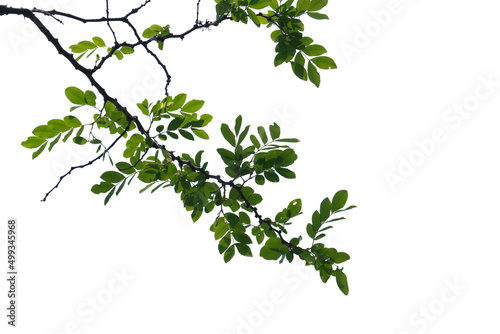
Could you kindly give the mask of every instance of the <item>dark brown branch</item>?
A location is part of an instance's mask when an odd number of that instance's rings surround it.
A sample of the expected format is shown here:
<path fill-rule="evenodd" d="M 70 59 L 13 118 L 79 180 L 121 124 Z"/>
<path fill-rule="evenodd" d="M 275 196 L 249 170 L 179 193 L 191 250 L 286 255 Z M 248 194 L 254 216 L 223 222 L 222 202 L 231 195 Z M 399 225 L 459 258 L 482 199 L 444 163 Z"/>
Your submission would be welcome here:
<path fill-rule="evenodd" d="M 107 148 L 98 156 L 85 164 L 71 167 L 69 171 L 65 174 L 60 177 L 57 183 L 52 189 L 47 192 L 45 196 L 45 197 L 40 201 L 45 202 L 47 198 L 50 194 L 53 191 L 58 187 L 63 180 L 65 178 L 70 175 L 73 170 L 86 167 L 92 164 L 96 161 L 103 157 L 124 135 L 128 130 L 130 127 L 132 123 L 130 120 L 123 132 L 115 139 L 111 145 Z"/>

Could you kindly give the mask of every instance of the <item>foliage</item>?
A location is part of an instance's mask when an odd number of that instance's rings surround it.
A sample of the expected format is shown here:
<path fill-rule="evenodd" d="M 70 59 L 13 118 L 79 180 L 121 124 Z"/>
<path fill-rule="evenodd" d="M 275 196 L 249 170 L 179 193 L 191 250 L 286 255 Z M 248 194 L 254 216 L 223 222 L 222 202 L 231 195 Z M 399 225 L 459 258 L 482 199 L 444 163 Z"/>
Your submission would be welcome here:
<path fill-rule="evenodd" d="M 348 191 L 340 190 L 331 198 L 325 198 L 304 229 L 312 244 L 307 247 L 301 235 L 286 240 L 287 229 L 302 213 L 302 199 L 294 199 L 272 218 L 262 216 L 257 206 L 264 200 L 257 190 L 269 182 L 274 183 L 297 177 L 291 168 L 297 157 L 292 145 L 299 141 L 294 138 L 282 138 L 279 125 L 275 123 L 252 130 L 250 125 L 245 125 L 241 116 L 237 116 L 233 125 L 222 123 L 219 129 L 227 144 L 216 151 L 225 165 L 225 177 L 210 172 L 201 149 L 192 156 L 187 153 L 177 154 L 171 149 L 175 144 L 174 140 L 209 140 L 209 135 L 203 128 L 214 119 L 210 114 L 199 114 L 205 102 L 196 99 L 188 100 L 186 94 L 169 95 L 170 76 L 165 66 L 151 49 L 150 44 L 155 41 L 159 50 L 163 50 L 167 39 L 181 38 L 198 29 L 218 26 L 226 21 L 248 23 L 273 28 L 271 39 L 276 44 L 274 62 L 275 66 L 290 62 L 293 73 L 302 80 L 307 80 L 320 87 L 319 69 L 336 69 L 334 61 L 325 55 L 326 49 L 303 34 L 304 25 L 301 19 L 304 15 L 317 20 L 328 19 L 327 15 L 318 12 L 327 4 L 328 0 L 244 0 L 215 0 L 217 16 L 214 21 L 201 22 L 198 17 L 193 28 L 181 34 L 172 34 L 170 25 L 151 24 L 140 34 L 128 19 L 151 1 L 147 1 L 122 18 L 85 19 L 57 11 L 29 10 L 0 6 L 0 15 L 13 14 L 23 15 L 33 22 L 64 57 L 86 76 L 104 102 L 100 106 L 95 91 L 69 87 L 64 92 L 71 104 L 70 113 L 83 106 L 96 111 L 93 116 L 83 122 L 72 114 L 60 119 L 53 119 L 35 128 L 32 135 L 21 143 L 25 148 L 34 149 L 33 159 L 39 156 L 47 146 L 49 152 L 57 144 L 71 139 L 77 145 L 96 145 L 97 158 L 84 165 L 73 167 L 46 196 L 44 200 L 73 169 L 84 167 L 99 159 L 108 157 L 113 168 L 102 173 L 101 178 L 90 190 L 96 194 L 105 194 L 104 204 L 119 193 L 135 178 L 146 184 L 139 193 L 170 187 L 177 193 L 194 222 L 213 211 L 214 221 L 210 227 L 225 262 L 229 262 L 237 252 L 244 256 L 253 256 L 251 245 L 255 241 L 260 248 L 259 255 L 266 260 L 293 261 L 296 257 L 317 270 L 323 283 L 334 276 L 340 290 L 347 295 L 349 290 L 346 276 L 339 265 L 350 259 L 348 254 L 318 243 L 332 227 L 331 223 L 344 219 L 336 215 L 355 206 L 346 206 Z M 139 46 L 155 59 L 166 74 L 165 96 L 153 102 L 146 100 L 137 102 L 138 116 L 131 113 L 106 91 L 94 76 L 113 56 L 119 60 L 132 55 Z M 68 18 L 88 22 L 107 22 L 115 41 L 108 41 L 96 36 L 69 46 L 69 51 L 61 46 L 58 41 L 36 16 L 37 12 L 57 18 Z M 137 42 L 119 42 L 109 23 L 113 21 L 120 21 L 130 25 Z M 114 163 L 109 152 L 121 138 L 126 139 L 121 161 Z M 95 128 L 104 129 L 116 138 L 108 147 L 94 132 Z M 84 66 L 81 62 L 94 54 L 95 58 L 93 66 Z"/>

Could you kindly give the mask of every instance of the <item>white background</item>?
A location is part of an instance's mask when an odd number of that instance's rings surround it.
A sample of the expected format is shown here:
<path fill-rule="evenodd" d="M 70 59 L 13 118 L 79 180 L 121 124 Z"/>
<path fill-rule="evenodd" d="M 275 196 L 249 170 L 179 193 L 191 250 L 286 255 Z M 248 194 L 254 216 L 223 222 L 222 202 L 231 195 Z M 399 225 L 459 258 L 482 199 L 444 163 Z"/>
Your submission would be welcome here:
<path fill-rule="evenodd" d="M 341 189 L 349 190 L 349 203 L 359 206 L 338 223 L 324 242 L 352 256 L 345 266 L 351 293 L 344 297 L 333 281 L 323 284 L 316 272 L 297 263 L 279 265 L 262 259 L 237 256 L 226 265 L 208 228 L 214 217 L 206 216 L 194 225 L 171 189 L 138 195 L 141 185 L 136 181 L 104 207 L 104 197 L 89 192 L 101 173 L 110 168 L 108 161 L 75 171 L 43 204 L 39 200 L 54 186 L 63 170 L 94 158 L 94 151 L 61 144 L 32 161 L 31 152 L 20 145 L 37 125 L 68 115 L 71 104 L 64 98 L 64 89 L 69 86 L 91 89 L 83 76 L 75 71 L 33 27 L 30 21 L 17 16 L 0 17 L 0 97 L 2 121 L 1 206 L 1 259 L 5 265 L 5 235 L 7 218 L 16 217 L 19 222 L 19 302 L 18 327 L 14 330 L 5 324 L 7 281 L 1 280 L 2 327 L 18 333 L 300 333 L 311 332 L 409 334 L 418 333 L 497 333 L 500 293 L 498 263 L 499 150 L 500 60 L 498 6 L 492 1 L 333 1 L 322 11 L 330 16 L 329 22 L 304 19 L 307 34 L 326 47 L 340 68 L 323 72 L 320 90 L 294 76 L 288 65 L 273 68 L 274 45 L 266 28 L 227 22 L 208 31 L 198 31 L 182 40 L 168 41 L 162 55 L 173 77 L 170 94 L 187 93 L 189 98 L 206 100 L 204 111 L 215 116 L 208 130 L 214 140 L 187 145 L 171 141 L 171 149 L 193 153 L 201 146 L 211 158 L 216 147 L 225 144 L 218 130 L 222 121 L 232 125 L 238 113 L 255 128 L 277 121 L 284 136 L 302 139 L 296 147 L 299 157 L 294 167 L 298 179 L 265 187 L 262 213 L 273 216 L 295 198 L 302 197 L 304 213 L 293 232 L 305 235 L 305 226 L 323 198 Z M 98 78 L 108 85 L 110 93 L 126 101 L 128 95 L 153 100 L 161 98 L 162 87 L 151 78 L 151 67 L 141 51 L 120 62 L 112 60 Z M 170 24 L 175 34 L 190 29 L 195 17 L 196 1 L 155 1 L 133 18 L 141 31 L 150 24 Z M 13 6 L 54 8 L 86 17 L 104 17 L 104 1 L 2 1 Z M 65 47 L 98 34 L 110 43 L 111 39 L 106 27 L 66 22 L 64 26 L 45 18 Z M 118 16 L 139 5 L 141 1 L 111 1 L 111 16 Z M 202 0 L 200 19 L 214 19 L 214 1 Z M 450 108 L 458 106 L 472 110 L 461 119 Z M 77 110 L 79 119 L 91 118 L 92 111 Z M 388 175 L 405 174 L 390 187 Z M 436 130 L 441 133 L 439 143 L 428 144 Z M 481 78 L 495 82 L 488 91 Z M 96 298 L 98 312 L 88 302 Z M 426 143 L 427 155 L 417 143 Z M 124 271 L 125 281 L 115 280 Z"/>

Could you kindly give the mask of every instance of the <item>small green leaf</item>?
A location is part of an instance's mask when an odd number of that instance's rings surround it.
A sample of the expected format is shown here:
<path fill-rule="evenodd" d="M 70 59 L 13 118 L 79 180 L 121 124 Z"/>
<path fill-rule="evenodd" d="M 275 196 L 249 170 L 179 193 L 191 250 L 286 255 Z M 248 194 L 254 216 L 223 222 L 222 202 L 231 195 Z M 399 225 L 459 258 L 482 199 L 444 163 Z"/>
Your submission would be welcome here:
<path fill-rule="evenodd" d="M 106 171 L 108 172 L 104 172 L 101 176 L 101 180 L 102 179 L 107 182 L 114 183 L 115 183 L 119 182 L 125 178 L 124 175 L 118 172 L 114 171 Z"/>
<path fill-rule="evenodd" d="M 97 98 L 95 94 L 91 91 L 87 90 L 84 94 L 85 104 L 92 106 L 95 106 L 96 104 L 96 98 Z"/>
<path fill-rule="evenodd" d="M 118 58 L 116 59 L 122 60 L 123 58 L 124 57 L 122 52 L 118 50 L 117 50 L 112 54 L 114 55 Z"/>
<path fill-rule="evenodd" d="M 231 245 L 225 252 L 223 256 L 225 264 L 226 263 L 227 263 L 234 257 L 235 253 L 235 246 L 233 245 Z"/>
<path fill-rule="evenodd" d="M 316 235 L 316 231 L 314 229 L 312 224 L 308 223 L 306 227 L 307 234 L 310 235 L 308 236 L 314 239 L 315 235 Z"/>
<path fill-rule="evenodd" d="M 275 123 L 273 123 L 273 124 L 269 126 L 270 133 L 272 140 L 279 138 L 280 134 L 280 127 Z"/>
<path fill-rule="evenodd" d="M 263 143 L 266 144 L 268 142 L 268 138 L 266 134 L 265 128 L 261 126 L 259 126 L 257 130 L 258 130 L 258 133 Z M 255 143 L 253 144 L 257 147 L 255 144 Z M 252 141 L 253 143 L 253 140 Z"/>
<path fill-rule="evenodd" d="M 34 135 L 40 138 L 50 138 L 54 137 L 59 134 L 59 132 L 52 129 L 47 125 L 42 125 L 37 127 L 31 132 L 34 134 Z"/>
<path fill-rule="evenodd" d="M 296 178 L 296 174 L 292 171 L 286 168 L 280 167 L 276 167 L 275 169 L 277 173 L 284 177 L 288 179 L 292 179 Z"/>
<path fill-rule="evenodd" d="M 279 182 L 279 177 L 274 171 L 270 170 L 271 171 L 265 171 L 264 174 L 265 177 L 268 181 L 273 182 Z"/>
<path fill-rule="evenodd" d="M 307 55 L 312 57 L 313 56 L 319 56 L 327 52 L 327 51 L 324 47 L 320 45 L 315 44 L 313 45 L 309 45 L 304 48 L 303 52 Z"/>
<path fill-rule="evenodd" d="M 182 136 L 187 139 L 190 140 L 194 140 L 194 136 L 189 132 L 185 130 L 181 129 L 178 130 L 181 135 Z"/>
<path fill-rule="evenodd" d="M 79 119 L 74 116 L 69 115 L 69 116 L 64 117 L 64 121 L 66 125 L 72 128 L 80 127 L 82 124 Z"/>
<path fill-rule="evenodd" d="M 237 249 L 240 254 L 244 256 L 251 257 L 253 256 L 251 251 L 250 247 L 245 244 L 241 243 L 236 243 L 238 244 L 235 244 Z"/>
<path fill-rule="evenodd" d="M 262 196 L 258 194 L 251 194 L 253 195 L 249 196 L 248 200 L 250 204 L 251 205 L 255 205 L 259 204 L 262 200 Z"/>
<path fill-rule="evenodd" d="M 329 198 L 325 198 L 321 203 L 320 208 L 320 220 L 323 222 L 327 220 L 330 215 L 331 211 L 331 204 Z"/>
<path fill-rule="evenodd" d="M 297 12 L 299 15 L 304 12 L 308 10 L 310 6 L 310 0 L 298 0 L 297 5 L 297 9 L 296 7 Z"/>
<path fill-rule="evenodd" d="M 106 205 L 107 204 L 114 193 L 116 189 L 116 187 L 113 187 L 113 188 L 106 197 L 104 201 L 104 205 Z"/>
<path fill-rule="evenodd" d="M 258 150 L 261 146 L 258 140 L 255 135 L 251 135 L 250 138 L 251 141 L 254 146 L 255 146 Z"/>
<path fill-rule="evenodd" d="M 312 224 L 315 231 L 319 230 L 319 229 L 321 226 L 321 219 L 319 211 L 316 210 L 313 214 L 312 217 Z"/>
<path fill-rule="evenodd" d="M 174 111 L 182 107 L 184 104 L 187 97 L 187 94 L 183 93 L 176 95 L 172 102 L 173 103 L 169 106 L 169 110 Z"/>
<path fill-rule="evenodd" d="M 265 179 L 263 175 L 257 175 L 255 178 L 255 180 L 256 184 L 261 185 L 265 184 Z"/>
<path fill-rule="evenodd" d="M 247 9 L 246 9 L 249 16 L 253 23 L 258 27 L 260 27 L 261 24 L 257 16 L 254 11 L 252 11 L 248 6 Z"/>
<path fill-rule="evenodd" d="M 202 139 L 209 139 L 209 136 L 204 130 L 200 129 L 192 129 L 192 132 L 197 136 Z"/>
<path fill-rule="evenodd" d="M 343 273 L 342 269 L 336 269 L 335 273 L 336 279 L 337 284 L 340 290 L 346 295 L 348 295 L 349 291 L 349 289 L 346 275 Z"/>
<path fill-rule="evenodd" d="M 322 69 L 336 69 L 337 67 L 334 61 L 330 57 L 324 56 L 318 56 L 320 57 L 312 58 L 311 60 L 315 65 Z"/>
<path fill-rule="evenodd" d="M 120 50 L 123 54 L 128 54 L 126 55 L 134 53 L 134 48 L 133 48 L 129 46 L 122 46 Z"/>
<path fill-rule="evenodd" d="M 308 75 L 307 77 L 307 72 L 304 67 L 304 66 L 299 63 L 295 61 L 290 63 L 293 71 L 296 76 L 302 80 L 307 81 Z"/>
<path fill-rule="evenodd" d="M 328 0 L 312 0 L 310 5 L 308 11 L 316 11 L 320 10 L 328 4 Z"/>
<path fill-rule="evenodd" d="M 84 105 L 86 104 L 83 91 L 76 87 L 71 86 L 71 87 L 66 88 L 65 93 L 65 94 L 69 101 L 75 104 L 80 105 Z"/>
<path fill-rule="evenodd" d="M 55 139 L 50 143 L 49 148 L 49 152 L 51 151 L 53 147 L 57 144 L 61 137 L 61 133 L 55 138 L 57 139 Z"/>
<path fill-rule="evenodd" d="M 227 124 L 223 123 L 221 126 L 221 132 L 223 136 L 226 140 L 228 142 L 234 147 L 236 146 L 235 136 L 233 132 L 232 132 Z"/>
<path fill-rule="evenodd" d="M 308 77 L 311 82 L 317 87 L 319 87 L 321 82 L 320 75 L 317 70 L 316 68 L 310 60 L 308 63 Z"/>
<path fill-rule="evenodd" d="M 73 138 L 73 142 L 79 145 L 83 145 L 87 143 L 87 141 L 84 137 L 78 136 L 77 136 Z"/>
<path fill-rule="evenodd" d="M 331 207 L 331 211 L 334 212 L 342 208 L 343 208 L 346 203 L 348 198 L 348 194 L 346 190 L 339 190 L 334 196 L 332 200 Z"/>
<path fill-rule="evenodd" d="M 242 116 L 240 115 L 238 116 L 237 117 L 235 121 L 235 128 L 234 126 L 235 131 L 235 135 L 238 135 L 240 131 L 242 123 Z"/>
<path fill-rule="evenodd" d="M 48 121 L 48 126 L 53 130 L 59 132 L 64 132 L 69 130 L 70 128 L 63 120 L 55 119 Z"/>
<path fill-rule="evenodd" d="M 260 251 L 260 256 L 265 259 L 268 260 L 275 260 L 279 259 L 282 255 L 281 253 L 271 250 L 269 247 L 263 246 Z"/>
<path fill-rule="evenodd" d="M 306 14 L 312 18 L 318 20 L 327 20 L 329 19 L 328 15 L 320 13 L 313 12 L 309 12 Z"/>
<path fill-rule="evenodd" d="M 47 142 L 45 142 L 37 151 L 32 154 L 32 159 L 34 159 L 42 153 L 45 148 L 47 144 Z"/>
<path fill-rule="evenodd" d="M 95 37 L 92 38 L 92 39 L 95 44 L 100 47 L 105 47 L 105 43 L 102 38 L 101 38 L 97 36 Z"/>
<path fill-rule="evenodd" d="M 182 107 L 181 111 L 188 113 L 193 113 L 197 111 L 202 108 L 205 102 L 201 100 L 192 100 L 188 102 Z"/>
<path fill-rule="evenodd" d="M 344 262 L 350 259 L 350 257 L 347 253 L 341 252 L 339 252 L 335 254 L 332 259 L 333 259 L 334 263 L 335 263 L 339 264 Z"/>
<path fill-rule="evenodd" d="M 38 137 L 30 136 L 32 137 L 28 137 L 27 140 L 24 141 L 20 144 L 23 146 L 27 148 L 34 148 L 38 147 L 44 143 L 46 142 L 46 140 Z"/>

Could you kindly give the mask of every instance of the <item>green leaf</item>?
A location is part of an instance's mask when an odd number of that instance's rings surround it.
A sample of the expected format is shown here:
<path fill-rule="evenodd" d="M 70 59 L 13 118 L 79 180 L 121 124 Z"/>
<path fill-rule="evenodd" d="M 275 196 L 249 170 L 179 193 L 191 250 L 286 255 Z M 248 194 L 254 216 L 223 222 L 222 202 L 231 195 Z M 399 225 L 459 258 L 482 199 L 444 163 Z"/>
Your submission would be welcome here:
<path fill-rule="evenodd" d="M 197 111 L 202 108 L 205 102 L 201 100 L 192 100 L 188 102 L 182 107 L 181 111 L 188 113 L 193 113 Z"/>
<path fill-rule="evenodd" d="M 59 133 L 59 135 L 50 143 L 49 148 L 49 152 L 51 151 L 53 147 L 57 144 L 61 137 L 61 133 Z"/>
<path fill-rule="evenodd" d="M 192 129 L 192 132 L 197 136 L 202 139 L 209 139 L 209 136 L 204 130 L 200 129 Z"/>
<path fill-rule="evenodd" d="M 268 142 L 268 138 L 266 134 L 265 128 L 261 126 L 259 126 L 258 129 L 258 133 L 263 143 L 266 144 Z M 252 141 L 253 143 L 253 140 Z M 255 143 L 254 144 L 255 146 Z"/>
<path fill-rule="evenodd" d="M 336 69 L 337 67 L 334 61 L 330 57 L 324 56 L 318 56 L 320 57 L 312 58 L 311 61 L 320 68 L 323 69 Z"/>
<path fill-rule="evenodd" d="M 142 36 L 147 39 L 153 38 L 152 37 L 157 35 L 158 32 L 156 32 L 149 28 L 147 28 L 143 31 Z"/>
<path fill-rule="evenodd" d="M 320 220 L 323 222 L 327 220 L 330 215 L 331 204 L 329 198 L 325 198 L 322 202 L 320 206 Z"/>
<path fill-rule="evenodd" d="M 346 275 L 343 273 L 342 269 L 336 269 L 335 273 L 336 279 L 337 284 L 340 290 L 346 295 L 348 295 L 349 291 L 349 289 Z"/>
<path fill-rule="evenodd" d="M 304 67 L 304 66 L 299 63 L 295 61 L 290 63 L 293 71 L 296 76 L 302 80 L 307 81 L 308 75 L 307 77 L 307 72 Z"/>
<path fill-rule="evenodd" d="M 69 101 L 75 104 L 80 105 L 85 105 L 86 103 L 84 96 L 84 92 L 78 88 L 72 86 L 67 88 L 66 87 L 65 94 Z"/>
<path fill-rule="evenodd" d="M 320 75 L 317 70 L 316 68 L 310 60 L 308 63 L 308 77 L 311 82 L 317 87 L 319 87 L 321 82 Z"/>
<path fill-rule="evenodd" d="M 172 102 L 173 103 L 169 106 L 169 110 L 174 111 L 182 107 L 185 102 L 186 98 L 187 98 L 187 94 L 183 93 L 176 95 Z"/>
<path fill-rule="evenodd" d="M 119 182 L 125 178 L 124 175 L 118 172 L 114 171 L 106 171 L 108 172 L 104 172 L 101 176 L 101 180 L 102 179 L 107 182 L 114 183 L 115 183 Z"/>
<path fill-rule="evenodd" d="M 331 211 L 334 212 L 342 208 L 343 208 L 346 203 L 348 198 L 348 194 L 346 190 L 339 190 L 334 196 L 332 200 L 331 207 Z"/>
<path fill-rule="evenodd" d="M 321 226 L 321 219 L 319 211 L 316 210 L 313 214 L 312 217 L 312 224 L 315 231 L 319 230 L 319 229 Z"/>
<path fill-rule="evenodd" d="M 100 47 L 105 47 L 105 43 L 102 38 L 101 38 L 97 36 L 95 37 L 92 38 L 92 39 L 95 44 Z"/>
<path fill-rule="evenodd" d="M 236 233 L 232 236 L 239 242 L 245 244 L 251 244 L 252 242 L 251 238 L 246 234 L 244 233 L 236 234 Z"/>
<path fill-rule="evenodd" d="M 83 48 L 90 49 L 88 50 L 96 48 L 96 44 L 93 43 L 89 41 L 82 41 L 78 43 L 78 47 L 79 46 Z"/>
<path fill-rule="evenodd" d="M 240 114 L 235 120 L 235 128 L 234 126 L 235 131 L 235 135 L 238 135 L 241 128 L 242 122 L 242 117 Z"/>
<path fill-rule="evenodd" d="M 249 196 L 248 200 L 251 206 L 252 204 L 253 206 L 259 204 L 262 200 L 262 196 L 258 194 L 251 194 L 253 195 Z"/>
<path fill-rule="evenodd" d="M 241 243 L 236 243 L 238 244 L 235 244 L 237 249 L 240 254 L 244 256 L 251 257 L 253 256 L 251 251 L 250 247 L 245 244 Z"/>
<path fill-rule="evenodd" d="M 312 12 L 308 12 L 307 15 L 314 19 L 321 20 L 327 20 L 329 19 L 328 15 L 320 13 Z"/>
<path fill-rule="evenodd" d="M 313 227 L 312 224 L 308 223 L 306 227 L 307 235 L 308 233 L 309 237 L 313 238 L 313 240 L 316 234 L 316 232 Z"/>
<path fill-rule="evenodd" d="M 280 167 L 276 167 L 275 169 L 277 173 L 284 177 L 288 179 L 292 179 L 296 178 L 296 174 L 292 171 L 286 168 Z"/>
<path fill-rule="evenodd" d="M 308 10 L 310 6 L 310 0 L 298 0 L 296 9 L 298 14 L 300 15 L 302 13 Z"/>
<path fill-rule="evenodd" d="M 91 91 L 87 90 L 86 92 L 85 90 L 84 96 L 85 104 L 92 106 L 95 106 L 96 104 L 96 98 L 97 98 L 95 94 Z"/>
<path fill-rule="evenodd" d="M 253 23 L 258 27 L 260 27 L 261 24 L 259 20 L 254 11 L 252 11 L 248 6 L 247 9 L 246 9 L 249 16 Z"/>
<path fill-rule="evenodd" d="M 37 151 L 32 154 L 32 159 L 34 159 L 42 153 L 45 148 L 47 144 L 47 142 L 45 142 Z"/>
<path fill-rule="evenodd" d="M 339 252 L 335 254 L 332 259 L 333 259 L 334 263 L 339 264 L 344 262 L 350 259 L 350 257 L 347 253 L 341 252 Z"/>
<path fill-rule="evenodd" d="M 116 59 L 122 60 L 123 58 L 124 57 L 122 52 L 118 50 L 117 50 L 112 54 L 114 55 L 118 58 Z"/>
<path fill-rule="evenodd" d="M 273 124 L 269 126 L 270 133 L 272 140 L 279 138 L 280 134 L 280 127 L 275 123 L 273 123 Z"/>
<path fill-rule="evenodd" d="M 69 116 L 64 117 L 64 121 L 66 125 L 73 128 L 80 127 L 82 124 L 79 119 L 74 116 L 69 115 Z"/>
<path fill-rule="evenodd" d="M 203 122 L 203 125 L 202 123 L 201 127 L 205 127 L 207 125 L 212 121 L 213 118 L 214 117 L 208 114 L 204 114 L 200 116 L 200 120 L 204 121 Z"/>
<path fill-rule="evenodd" d="M 107 204 L 114 193 L 116 189 L 116 187 L 113 187 L 113 188 L 106 197 L 104 201 L 104 205 L 106 205 Z"/>
<path fill-rule="evenodd" d="M 255 180 L 256 184 L 261 185 L 265 184 L 265 179 L 263 175 L 257 175 L 255 178 Z"/>
<path fill-rule="evenodd" d="M 59 134 L 59 132 L 52 129 L 47 125 L 42 125 L 37 127 L 31 132 L 34 134 L 34 135 L 40 138 L 50 138 L 54 137 Z"/>
<path fill-rule="evenodd" d="M 44 143 L 46 142 L 46 140 L 38 137 L 31 136 L 27 138 L 28 139 L 24 141 L 20 144 L 26 148 L 34 148 L 38 147 Z"/>
<path fill-rule="evenodd" d="M 265 259 L 268 260 L 275 260 L 279 259 L 282 255 L 281 253 L 274 251 L 269 248 L 265 246 L 263 246 L 260 251 L 260 256 Z"/>
<path fill-rule="evenodd" d="M 214 234 L 215 240 L 217 240 L 221 238 L 225 235 L 228 230 L 228 229 L 227 225 L 222 217 L 221 217 L 215 230 L 215 236 Z"/>
<path fill-rule="evenodd" d="M 270 170 L 271 171 L 265 171 L 264 174 L 265 177 L 268 181 L 273 182 L 279 182 L 279 177 L 274 171 Z"/>
<path fill-rule="evenodd" d="M 189 140 L 194 140 L 194 136 L 189 132 L 185 130 L 181 129 L 178 130 L 181 135 L 185 138 Z"/>
<path fill-rule="evenodd" d="M 66 142 L 69 137 L 70 137 L 73 132 L 74 129 L 73 128 L 64 136 L 63 141 L 64 142 Z"/>
<path fill-rule="evenodd" d="M 135 172 L 135 168 L 132 167 L 129 163 L 125 162 L 117 162 L 115 166 L 121 173 L 128 174 L 126 175 L 132 174 Z"/>
<path fill-rule="evenodd" d="M 233 245 L 231 245 L 225 252 L 223 256 L 225 264 L 226 263 L 227 263 L 234 257 L 235 251 L 235 246 Z"/>
<path fill-rule="evenodd" d="M 129 46 L 122 46 L 120 50 L 123 54 L 128 54 L 126 55 L 134 53 L 134 48 L 133 48 Z"/>
<path fill-rule="evenodd" d="M 261 146 L 258 140 L 255 135 L 251 135 L 250 138 L 251 141 L 254 146 L 255 146 L 258 150 Z"/>
<path fill-rule="evenodd" d="M 106 182 L 102 182 L 99 184 L 95 184 L 91 189 L 92 192 L 96 194 L 105 193 L 112 189 L 115 186 L 111 183 Z"/>
<path fill-rule="evenodd" d="M 251 0 L 249 3 L 249 7 L 259 10 L 264 8 L 268 6 L 272 2 L 269 0 Z"/>
<path fill-rule="evenodd" d="M 73 142 L 79 145 L 83 145 L 87 143 L 87 141 L 84 137 L 78 136 L 77 136 L 73 138 Z"/>
<path fill-rule="evenodd" d="M 328 0 L 312 0 L 310 5 L 308 11 L 313 12 L 311 11 L 316 11 L 320 10 L 328 4 Z"/>
<path fill-rule="evenodd" d="M 53 130 L 59 132 L 64 132 L 69 130 L 70 128 L 63 120 L 55 119 L 48 121 L 48 126 Z"/>
<path fill-rule="evenodd" d="M 295 143 L 299 142 L 299 140 L 294 138 L 284 138 L 282 139 L 278 139 L 275 141 L 280 142 L 290 142 Z"/>
<path fill-rule="evenodd" d="M 313 45 L 309 45 L 304 48 L 304 50 L 302 50 L 305 54 L 312 57 L 313 56 L 319 56 L 327 52 L 327 51 L 324 47 L 320 45 L 315 44 Z"/>
<path fill-rule="evenodd" d="M 236 146 L 235 136 L 233 132 L 232 132 L 227 124 L 223 123 L 221 126 L 221 132 L 223 136 L 226 140 L 228 142 L 234 147 Z"/>

